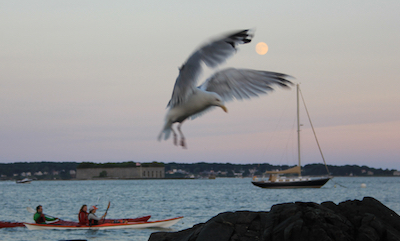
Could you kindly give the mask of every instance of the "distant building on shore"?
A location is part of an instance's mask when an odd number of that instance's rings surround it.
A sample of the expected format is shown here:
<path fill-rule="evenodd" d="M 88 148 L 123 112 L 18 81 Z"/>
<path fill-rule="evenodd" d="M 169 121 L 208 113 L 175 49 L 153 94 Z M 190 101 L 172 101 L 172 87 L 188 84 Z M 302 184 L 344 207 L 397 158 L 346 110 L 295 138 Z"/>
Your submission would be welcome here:
<path fill-rule="evenodd" d="M 165 178 L 165 168 L 163 163 L 159 163 L 155 162 L 151 163 L 141 163 L 125 162 L 123 163 L 107 163 L 103 164 L 87 163 L 82 163 L 77 167 L 76 178 L 82 180 L 105 179 L 156 179 Z"/>

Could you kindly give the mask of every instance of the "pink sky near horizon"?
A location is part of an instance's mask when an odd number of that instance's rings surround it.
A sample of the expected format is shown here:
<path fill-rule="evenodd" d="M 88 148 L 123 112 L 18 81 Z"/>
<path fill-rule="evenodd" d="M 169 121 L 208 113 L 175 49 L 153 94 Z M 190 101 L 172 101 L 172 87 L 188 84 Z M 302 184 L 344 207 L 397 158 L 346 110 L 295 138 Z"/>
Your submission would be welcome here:
<path fill-rule="evenodd" d="M 400 169 L 400 80 L 400 59 L 399 2 L 345 1 L 328 2 L 308 1 L 300 3 L 293 1 L 275 3 L 262 1 L 248 2 L 234 1 L 172 2 L 168 3 L 151 0 L 146 2 L 118 1 L 60 1 L 40 0 L 34 2 L 2 1 L 0 11 L 1 43 L 0 70 L 0 163 L 31 161 L 68 161 L 119 162 L 132 160 L 140 162 L 160 161 L 165 162 L 214 162 L 287 164 L 294 149 L 287 144 L 294 119 L 294 90 L 278 89 L 269 95 L 248 101 L 227 103 L 228 114 L 215 110 L 183 125 L 189 147 L 186 151 L 172 145 L 172 140 L 158 142 L 156 138 L 162 126 L 167 104 L 180 66 L 197 47 L 209 40 L 227 32 L 248 28 L 255 28 L 255 37 L 251 43 L 240 46 L 238 53 L 218 68 L 232 67 L 257 69 L 280 72 L 294 76 L 293 82 L 300 83 L 302 91 L 327 162 L 331 165 L 365 165 L 377 168 Z M 321 162 L 306 125 L 305 113 L 302 113 L 303 130 L 302 147 L 303 164 Z M 261 56 L 254 51 L 257 42 L 266 42 L 269 47 L 268 53 Z M 205 70 L 204 78 L 213 71 Z"/>

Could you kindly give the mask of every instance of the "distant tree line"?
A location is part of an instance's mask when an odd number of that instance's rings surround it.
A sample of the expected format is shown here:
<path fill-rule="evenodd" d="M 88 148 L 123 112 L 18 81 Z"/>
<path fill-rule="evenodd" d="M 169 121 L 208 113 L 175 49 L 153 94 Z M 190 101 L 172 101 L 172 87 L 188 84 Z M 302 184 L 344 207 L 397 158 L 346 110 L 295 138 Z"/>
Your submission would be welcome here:
<path fill-rule="evenodd" d="M 393 176 L 393 173 L 398 170 L 393 169 L 389 170 L 390 169 L 384 169 L 378 168 L 380 169 L 372 168 L 367 166 L 349 165 L 340 166 L 328 165 L 328 168 L 331 176 L 347 176 L 351 175 L 356 176 Z M 323 175 L 326 171 L 326 167 L 322 164 L 309 164 L 304 167 L 303 175 Z"/>
<path fill-rule="evenodd" d="M 0 171 L 1 179 L 8 179 L 12 178 L 17 179 L 21 179 L 20 174 L 30 172 L 33 178 L 33 176 L 38 179 L 71 179 L 70 170 L 75 170 L 79 163 L 75 162 L 49 162 L 43 161 L 45 162 L 24 162 L 10 163 L 4 164 L 6 163 L 0 163 Z M 34 176 L 35 172 L 40 172 L 43 174 L 40 176 Z M 52 174 L 56 171 L 56 175 Z M 18 175 L 14 177 L 14 174 L 18 174 Z"/>
<path fill-rule="evenodd" d="M 190 164 L 178 163 L 169 163 L 165 164 L 165 170 L 167 173 L 173 170 L 183 170 L 194 175 L 198 175 L 202 173 L 208 173 L 211 169 L 216 176 L 222 176 L 231 177 L 235 176 L 235 173 L 242 173 L 243 178 L 253 175 L 261 176 L 265 171 L 278 170 L 284 170 L 294 166 L 282 165 L 272 165 L 267 163 L 259 164 L 242 164 L 220 163 L 209 163 L 201 162 L 199 163 Z M 336 176 L 392 176 L 396 169 L 378 169 L 365 166 L 351 165 L 339 166 L 327 165 L 329 171 L 329 175 Z M 302 167 L 302 175 L 309 175 L 313 176 L 320 175 L 328 175 L 325 165 L 321 164 L 309 164 Z M 186 174 L 178 172 L 174 174 L 166 175 L 166 177 L 170 176 L 174 176 L 178 177 L 188 175 Z"/>
<path fill-rule="evenodd" d="M 261 175 L 268 170 L 282 170 L 292 167 L 287 165 L 272 165 L 267 163 L 259 164 L 243 164 L 221 163 L 207 163 L 203 162 L 190 164 L 180 163 L 170 163 L 153 162 L 149 163 L 140 163 L 141 166 L 165 166 L 166 177 L 179 178 L 187 177 L 189 175 L 207 175 L 211 173 L 218 177 L 233 177 L 239 173 L 244 177 L 249 177 L 253 175 Z M 34 176 L 38 179 L 69 179 L 73 178 L 70 174 L 69 170 L 76 170 L 78 168 L 90 168 L 129 167 L 135 167 L 139 164 L 130 160 L 129 162 L 113 163 L 102 163 L 84 162 L 80 163 L 74 162 L 24 162 L 0 164 L 0 171 L 1 179 L 5 180 L 14 179 L 21 179 L 20 173 L 26 172 L 30 172 L 32 176 L 37 172 L 48 173 L 40 176 Z M 382 169 L 378 169 L 365 166 L 351 165 L 338 166 L 328 165 L 330 175 L 335 176 L 392 176 L 396 170 Z M 326 167 L 322 164 L 310 164 L 302 167 L 302 175 L 327 175 Z M 103 175 L 107 175 L 105 172 Z M 19 174 L 16 176 L 13 174 Z"/>

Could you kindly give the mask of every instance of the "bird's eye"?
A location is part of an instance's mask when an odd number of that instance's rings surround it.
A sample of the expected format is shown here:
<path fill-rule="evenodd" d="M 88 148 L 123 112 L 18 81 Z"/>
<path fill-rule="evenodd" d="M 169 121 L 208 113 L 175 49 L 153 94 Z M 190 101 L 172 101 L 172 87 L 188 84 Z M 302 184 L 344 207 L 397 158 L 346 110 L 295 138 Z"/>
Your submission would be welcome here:
<path fill-rule="evenodd" d="M 220 102 L 220 99 L 216 98 L 216 101 L 219 102 Z"/>

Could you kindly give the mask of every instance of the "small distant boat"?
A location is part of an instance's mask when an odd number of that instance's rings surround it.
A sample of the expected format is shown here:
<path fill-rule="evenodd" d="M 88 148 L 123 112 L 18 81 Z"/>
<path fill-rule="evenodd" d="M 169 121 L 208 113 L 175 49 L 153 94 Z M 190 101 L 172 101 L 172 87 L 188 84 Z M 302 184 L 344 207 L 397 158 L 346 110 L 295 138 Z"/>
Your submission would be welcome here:
<path fill-rule="evenodd" d="M 310 177 L 301 177 L 301 169 L 300 146 L 300 135 L 299 100 L 299 84 L 297 84 L 297 133 L 298 155 L 298 165 L 294 167 L 285 170 L 277 171 L 266 171 L 265 174 L 269 174 L 269 180 L 253 181 L 252 182 L 253 185 L 263 188 L 277 189 L 292 188 L 319 188 L 326 184 L 331 178 L 330 176 Z M 279 176 L 282 174 L 298 174 L 298 176 L 293 177 Z M 326 169 L 329 174 L 321 149 L 320 148 L 321 156 L 324 161 Z M 312 124 L 311 126 L 314 132 Z M 319 146 L 318 142 L 317 140 L 318 148 Z"/>
<path fill-rule="evenodd" d="M 25 178 L 21 180 L 17 180 L 16 183 L 23 184 L 27 184 L 32 183 L 30 182 L 34 180 L 27 178 Z"/>
<path fill-rule="evenodd" d="M 167 228 L 175 224 L 184 217 L 177 217 L 175 218 L 167 219 L 163 220 L 151 221 L 126 222 L 118 223 L 106 223 L 97 225 L 89 226 L 83 226 L 77 225 L 73 222 L 69 223 L 65 223 L 65 221 L 60 221 L 60 223 L 57 222 L 49 224 L 23 223 L 30 230 L 52 230 L 56 229 L 61 230 L 85 230 L 89 229 L 94 230 L 98 230 L 121 229 L 132 229 L 155 228 L 153 227 L 162 228 Z"/>

